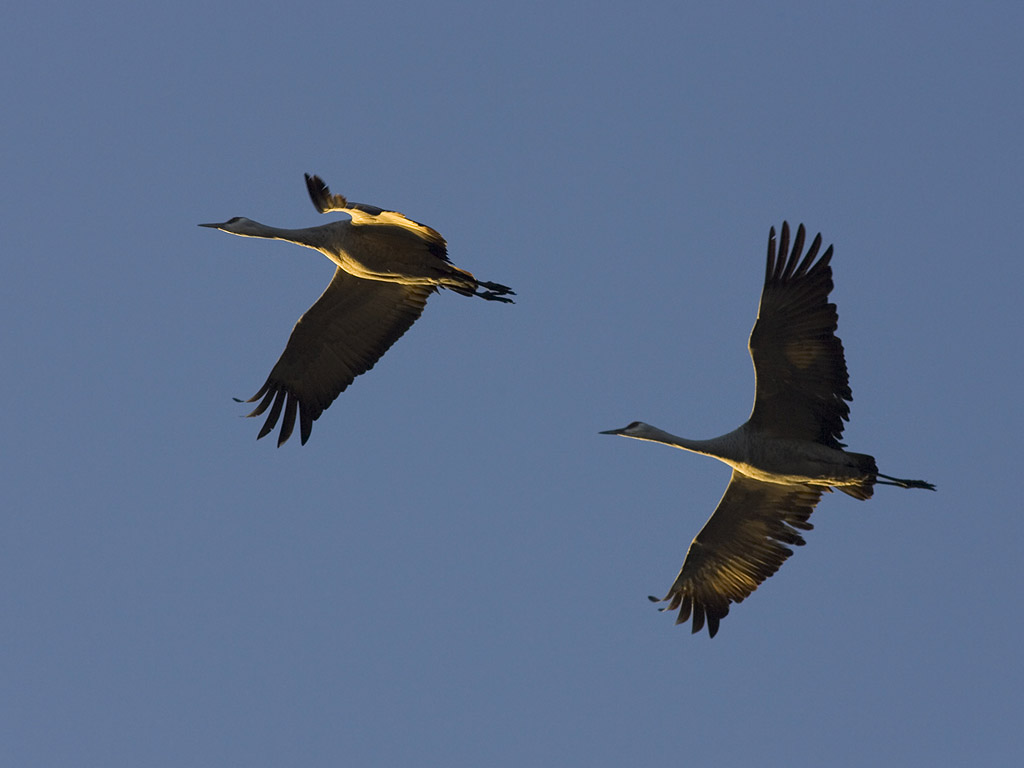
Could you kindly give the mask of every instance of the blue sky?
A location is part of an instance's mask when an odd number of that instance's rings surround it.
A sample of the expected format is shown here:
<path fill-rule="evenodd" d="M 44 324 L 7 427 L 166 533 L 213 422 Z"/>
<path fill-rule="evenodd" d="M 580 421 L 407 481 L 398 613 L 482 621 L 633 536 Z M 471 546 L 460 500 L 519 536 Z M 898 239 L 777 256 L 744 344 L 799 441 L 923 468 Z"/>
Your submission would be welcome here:
<path fill-rule="evenodd" d="M 2 32 L 4 278 L 0 283 L 4 478 L 0 569 L 0 761 L 7 765 L 148 766 L 409 765 L 492 766 L 1008 764 L 1021 753 L 1020 568 L 1020 329 L 1024 94 L 1019 4 L 667 4 L 370 4 L 310 3 L 24 4 L 6 9 Z M 938 494 L 883 488 L 866 504 L 835 493 L 820 503 L 805 547 L 724 621 L 716 639 L 692 635 L 645 600 L 664 592 L 729 479 L 727 466 L 663 447 L 597 435 L 638 418 L 691 438 L 726 433 L 749 415 L 754 379 L 745 344 L 757 309 L 768 229 L 786 218 L 834 244 L 835 299 L 855 398 L 845 439 L 853 450 L 874 453 L 883 472 L 937 482 Z M 195 225 L 242 215 L 285 228 L 323 223 L 306 198 L 302 173 L 316 173 L 350 199 L 396 209 L 444 233 L 455 264 L 518 290 L 514 307 L 438 294 L 410 332 L 318 420 L 309 444 L 275 448 L 231 396 L 248 397 L 262 384 L 296 320 L 329 282 L 332 265 L 308 249 L 233 237 Z"/>

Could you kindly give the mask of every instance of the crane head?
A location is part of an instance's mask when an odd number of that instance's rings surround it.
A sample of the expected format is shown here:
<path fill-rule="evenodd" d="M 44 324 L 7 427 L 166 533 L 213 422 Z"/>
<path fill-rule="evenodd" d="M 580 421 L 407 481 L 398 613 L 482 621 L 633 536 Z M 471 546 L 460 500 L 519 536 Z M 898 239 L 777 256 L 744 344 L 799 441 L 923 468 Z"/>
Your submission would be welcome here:
<path fill-rule="evenodd" d="M 641 433 L 650 428 L 647 424 L 638 421 L 634 421 L 624 428 L 599 432 L 599 434 L 617 435 L 631 437 L 639 437 Z"/>
<path fill-rule="evenodd" d="M 202 223 L 198 226 L 218 229 L 226 232 L 237 233 L 239 229 L 246 229 L 248 225 L 256 223 L 244 217 L 234 217 L 223 223 Z"/>

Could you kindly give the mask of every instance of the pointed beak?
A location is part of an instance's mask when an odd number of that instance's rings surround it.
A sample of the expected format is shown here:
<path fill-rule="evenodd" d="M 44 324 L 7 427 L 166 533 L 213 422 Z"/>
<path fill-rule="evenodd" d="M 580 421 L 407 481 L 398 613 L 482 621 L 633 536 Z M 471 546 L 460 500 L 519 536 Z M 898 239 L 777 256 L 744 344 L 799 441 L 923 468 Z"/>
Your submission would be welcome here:
<path fill-rule="evenodd" d="M 202 223 L 197 226 L 212 228 L 219 228 L 224 225 L 223 224 L 213 223 Z"/>
<path fill-rule="evenodd" d="M 615 435 L 621 435 L 624 430 L 622 429 L 616 429 L 614 430 L 602 431 L 598 434 Z"/>

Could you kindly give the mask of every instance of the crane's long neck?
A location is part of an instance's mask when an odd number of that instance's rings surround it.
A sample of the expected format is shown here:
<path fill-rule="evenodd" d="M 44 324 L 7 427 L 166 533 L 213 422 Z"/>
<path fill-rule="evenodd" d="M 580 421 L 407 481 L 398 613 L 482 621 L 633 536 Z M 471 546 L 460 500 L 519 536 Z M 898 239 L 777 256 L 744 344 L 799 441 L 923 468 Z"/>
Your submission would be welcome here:
<path fill-rule="evenodd" d="M 306 228 L 292 229 L 275 227 L 252 221 L 243 228 L 225 230 L 232 234 L 247 237 L 282 240 L 317 249 L 323 244 L 324 236 L 320 228 Z"/>
<path fill-rule="evenodd" d="M 737 459 L 742 452 L 741 445 L 743 441 L 742 428 L 718 437 L 707 440 L 695 440 L 678 436 L 646 424 L 642 433 L 627 435 L 636 439 L 662 443 L 688 451 L 720 459 Z"/>

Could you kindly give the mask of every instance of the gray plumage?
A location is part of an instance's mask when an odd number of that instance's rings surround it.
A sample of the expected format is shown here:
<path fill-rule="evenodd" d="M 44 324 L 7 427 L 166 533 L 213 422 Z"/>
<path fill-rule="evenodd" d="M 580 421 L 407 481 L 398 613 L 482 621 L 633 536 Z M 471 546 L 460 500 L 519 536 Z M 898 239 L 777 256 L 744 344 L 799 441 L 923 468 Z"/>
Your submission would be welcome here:
<path fill-rule="evenodd" d="M 779 568 L 797 546 L 805 544 L 801 532 L 813 529 L 808 521 L 822 493 L 836 488 L 862 501 L 871 497 L 875 483 L 934 490 L 926 481 L 900 479 L 879 473 L 873 456 L 845 451 L 840 441 L 852 398 L 842 343 L 835 334 L 838 318 L 835 305 L 827 301 L 832 287 L 831 246 L 816 260 L 821 244 L 820 233 L 802 258 L 806 230 L 800 224 L 791 251 L 789 226 L 784 221 L 778 243 L 774 228 L 770 232 L 765 278 L 758 315 L 748 343 L 756 378 L 755 402 L 749 420 L 733 432 L 708 440 L 689 440 L 640 422 L 603 433 L 662 443 L 716 458 L 733 467 L 731 480 L 714 513 L 691 544 L 677 578 L 664 598 L 668 610 L 679 610 L 677 623 L 684 623 L 692 616 L 692 632 L 697 633 L 706 625 L 712 638 L 733 602 L 739 603 Z"/>
<path fill-rule="evenodd" d="M 240 236 L 284 240 L 320 251 L 338 266 L 327 289 L 295 325 L 285 349 L 261 389 L 245 402 L 261 401 L 248 416 L 259 416 L 270 409 L 258 439 L 270 433 L 281 419 L 278 447 L 290 437 L 298 418 L 302 445 L 309 439 L 313 422 L 355 378 L 371 368 L 419 317 L 430 294 L 441 288 L 489 300 L 510 303 L 515 292 L 506 286 L 480 280 L 449 262 L 444 238 L 434 230 L 397 212 L 358 203 L 349 203 L 343 195 L 333 194 L 319 176 L 304 176 L 311 200 L 319 213 L 343 212 L 349 217 L 317 227 L 281 230 L 239 216 L 221 224 L 200 224 Z"/>

